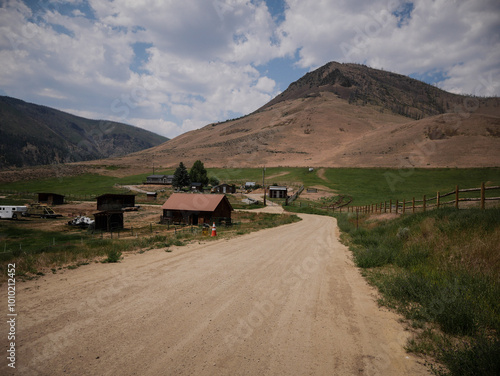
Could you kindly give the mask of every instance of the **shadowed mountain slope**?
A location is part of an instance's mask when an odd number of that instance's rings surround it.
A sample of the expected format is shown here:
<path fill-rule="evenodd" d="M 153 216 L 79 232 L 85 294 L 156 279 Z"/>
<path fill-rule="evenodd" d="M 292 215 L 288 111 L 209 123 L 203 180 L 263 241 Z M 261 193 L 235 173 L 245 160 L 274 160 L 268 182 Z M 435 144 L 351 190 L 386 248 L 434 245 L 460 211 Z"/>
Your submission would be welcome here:
<path fill-rule="evenodd" d="M 120 123 L 100 120 L 91 120 L 76 116 L 47 107 L 32 104 L 13 98 L 2 96 L 0 100 L 0 167 L 18 167 L 59 163 L 76 162 L 124 155 L 155 146 L 169 139 L 133 126 Z"/>

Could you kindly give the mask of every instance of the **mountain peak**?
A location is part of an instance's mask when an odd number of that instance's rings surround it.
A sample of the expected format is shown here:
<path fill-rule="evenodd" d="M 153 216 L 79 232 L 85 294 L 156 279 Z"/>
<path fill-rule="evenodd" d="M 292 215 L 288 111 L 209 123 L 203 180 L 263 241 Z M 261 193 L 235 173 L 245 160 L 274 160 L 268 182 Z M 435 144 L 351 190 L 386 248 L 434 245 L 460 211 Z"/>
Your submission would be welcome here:
<path fill-rule="evenodd" d="M 371 68 L 361 64 L 330 62 L 315 70 L 308 73 L 298 80 L 290 84 L 286 90 L 271 101 L 258 110 L 263 110 L 283 101 L 316 96 L 321 92 L 331 92 L 355 105 L 373 105 L 413 119 L 419 119 L 445 113 L 463 100 L 464 96 L 448 93 L 438 88 L 407 76 L 378 69 Z"/>

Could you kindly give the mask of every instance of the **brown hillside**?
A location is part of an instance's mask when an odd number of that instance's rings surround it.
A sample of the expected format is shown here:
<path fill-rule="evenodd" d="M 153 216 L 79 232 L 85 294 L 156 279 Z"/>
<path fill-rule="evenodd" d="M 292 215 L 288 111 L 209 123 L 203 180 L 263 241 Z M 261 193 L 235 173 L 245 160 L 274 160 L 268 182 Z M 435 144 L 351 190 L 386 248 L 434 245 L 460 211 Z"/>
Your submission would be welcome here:
<path fill-rule="evenodd" d="M 208 167 L 302 166 L 347 167 L 484 167 L 500 165 L 500 98 L 472 98 L 451 94 L 411 78 L 358 65 L 330 63 L 295 82 L 283 93 L 252 114 L 232 121 L 210 124 L 200 129 L 186 133 L 156 147 L 123 157 L 106 160 L 106 164 L 114 164 L 138 169 L 152 166 L 175 167 L 181 161 L 189 165 L 199 158 Z"/>

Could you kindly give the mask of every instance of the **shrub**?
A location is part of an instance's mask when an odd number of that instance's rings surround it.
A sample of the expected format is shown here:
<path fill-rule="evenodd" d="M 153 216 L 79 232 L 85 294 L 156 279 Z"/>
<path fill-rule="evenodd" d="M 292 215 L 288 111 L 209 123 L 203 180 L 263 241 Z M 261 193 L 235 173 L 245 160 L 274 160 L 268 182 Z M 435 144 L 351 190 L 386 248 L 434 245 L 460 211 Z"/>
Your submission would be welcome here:
<path fill-rule="evenodd" d="M 483 376 L 497 376 L 500 372 L 500 340 L 481 337 L 469 343 L 465 342 L 455 346 L 444 349 L 440 358 L 441 362 L 448 368 L 448 372 L 434 369 L 437 374 L 443 376 L 447 375 L 474 376 L 480 375 Z"/>
<path fill-rule="evenodd" d="M 111 263 L 115 263 L 119 261 L 123 253 L 115 248 L 111 248 L 107 253 L 108 258 L 104 260 L 104 262 Z"/>

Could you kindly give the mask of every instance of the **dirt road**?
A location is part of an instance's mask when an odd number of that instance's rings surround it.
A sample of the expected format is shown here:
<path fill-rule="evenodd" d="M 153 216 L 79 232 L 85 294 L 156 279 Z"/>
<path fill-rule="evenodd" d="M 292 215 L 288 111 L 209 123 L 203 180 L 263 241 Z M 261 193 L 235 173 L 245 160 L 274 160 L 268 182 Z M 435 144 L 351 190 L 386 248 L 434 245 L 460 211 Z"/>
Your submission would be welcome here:
<path fill-rule="evenodd" d="M 45 276 L 38 280 L 18 283 L 17 298 L 18 317 L 16 372 L 10 372 L 3 356 L 1 374 L 30 375 L 398 375 L 428 375 L 425 367 L 403 350 L 407 335 L 396 315 L 377 307 L 375 291 L 368 286 L 351 261 L 348 250 L 338 240 L 338 232 L 334 218 L 303 215 L 303 221 L 226 240 L 175 248 L 170 254 L 161 249 L 127 256 L 120 264 L 91 264 L 59 274 Z"/>

